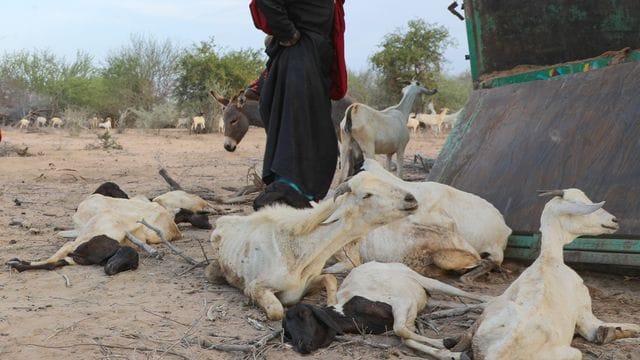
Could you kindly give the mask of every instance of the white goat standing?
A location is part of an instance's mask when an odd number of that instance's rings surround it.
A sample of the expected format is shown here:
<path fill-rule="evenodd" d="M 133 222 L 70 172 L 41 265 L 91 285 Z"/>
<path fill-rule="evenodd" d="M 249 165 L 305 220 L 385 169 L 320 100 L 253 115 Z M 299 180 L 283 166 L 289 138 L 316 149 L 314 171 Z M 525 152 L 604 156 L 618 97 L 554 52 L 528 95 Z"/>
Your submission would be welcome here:
<path fill-rule="evenodd" d="M 205 121 L 206 123 L 204 116 L 200 115 L 201 116 L 197 116 L 193 117 L 192 122 L 191 130 L 193 131 L 197 131 L 199 127 L 203 130 L 205 129 Z"/>
<path fill-rule="evenodd" d="M 357 158 L 357 152 L 361 151 L 366 158 L 374 158 L 376 154 L 387 154 L 387 168 L 391 171 L 391 159 L 394 153 L 397 159 L 397 176 L 402 178 L 404 152 L 410 136 L 407 126 L 408 117 L 416 97 L 420 94 L 433 95 L 437 90 L 430 91 L 413 80 L 411 84 L 402 89 L 403 97 L 399 103 L 386 109 L 379 111 L 360 103 L 354 103 L 347 108 L 344 119 L 340 123 L 341 132 L 340 161 L 342 167 L 338 182 L 344 181 L 353 164 L 349 164 L 349 153 L 354 152 Z"/>
<path fill-rule="evenodd" d="M 446 114 L 449 109 L 445 107 L 441 109 L 441 113 L 437 114 L 436 113 L 432 114 L 417 114 L 417 118 L 419 122 L 424 124 L 432 130 L 436 136 L 440 136 Z"/>
<path fill-rule="evenodd" d="M 452 129 L 458 117 L 462 110 L 462 108 L 457 111 L 457 112 L 450 114 L 445 115 L 443 121 L 443 126 Z"/>
<path fill-rule="evenodd" d="M 589 291 L 578 274 L 564 263 L 563 246 L 569 244 L 579 236 L 612 233 L 618 229 L 618 220 L 602 208 L 604 202 L 594 204 L 583 192 L 577 189 L 548 191 L 541 195 L 556 195 L 544 208 L 541 218 L 541 252 L 536 261 L 519 276 L 504 293 L 489 304 L 478 321 L 472 343 L 474 359 L 561 359 L 565 360 L 582 359 L 582 353 L 570 345 L 576 332 L 588 341 L 600 344 L 623 338 L 640 336 L 640 326 L 635 324 L 605 323 L 593 315 Z"/>
<path fill-rule="evenodd" d="M 30 124 L 30 120 L 26 118 L 22 118 L 22 119 L 18 121 L 19 129 L 28 128 Z"/>
<path fill-rule="evenodd" d="M 57 117 L 52 117 L 50 121 L 50 126 L 54 128 L 58 128 L 62 127 L 63 123 L 63 121 L 61 118 Z"/>
<path fill-rule="evenodd" d="M 312 209 L 297 209 L 286 206 L 267 207 L 248 216 L 223 216 L 217 220 L 215 229 L 211 236 L 212 245 L 219 255 L 218 264 L 214 261 L 207 267 L 206 274 L 210 280 L 216 282 L 223 276 L 229 284 L 241 289 L 264 310 L 271 321 L 283 318 L 283 306 L 297 303 L 305 294 L 322 286 L 327 289 L 327 304 L 336 303 L 337 281 L 333 275 L 320 275 L 326 260 L 346 244 L 359 238 L 375 227 L 411 214 L 418 206 L 412 195 L 366 172 L 361 172 L 339 186 L 333 199 L 325 200 Z"/>
<path fill-rule="evenodd" d="M 98 128 L 111 129 L 112 127 L 111 119 L 109 117 L 107 120 L 103 122 L 98 124 Z"/>
<path fill-rule="evenodd" d="M 415 113 L 411 113 L 408 119 L 407 124 L 407 128 L 411 129 L 412 133 L 415 135 L 420 125 L 420 122 Z"/>
<path fill-rule="evenodd" d="M 504 253 L 511 230 L 506 224 L 502 215 L 492 204 L 476 195 L 458 190 L 450 186 L 434 182 L 411 182 L 403 181 L 387 171 L 373 159 L 365 159 L 364 169 L 391 184 L 411 193 L 418 200 L 419 208 L 414 214 L 373 230 L 366 235 L 361 242 L 352 243 L 343 250 L 336 253 L 339 263 L 324 270 L 328 273 L 342 272 L 367 261 L 400 262 L 407 264 L 416 271 L 426 275 L 426 268 L 432 264 L 444 270 L 463 270 L 478 267 L 461 278 L 465 281 L 470 281 L 502 264 Z"/>
<path fill-rule="evenodd" d="M 224 134 L 225 128 L 224 118 L 222 117 L 221 116 L 218 120 L 218 132 L 222 134 Z"/>
<path fill-rule="evenodd" d="M 46 126 L 46 122 L 47 122 L 46 118 L 42 116 L 38 116 L 36 119 L 36 123 L 37 127 L 42 127 Z"/>

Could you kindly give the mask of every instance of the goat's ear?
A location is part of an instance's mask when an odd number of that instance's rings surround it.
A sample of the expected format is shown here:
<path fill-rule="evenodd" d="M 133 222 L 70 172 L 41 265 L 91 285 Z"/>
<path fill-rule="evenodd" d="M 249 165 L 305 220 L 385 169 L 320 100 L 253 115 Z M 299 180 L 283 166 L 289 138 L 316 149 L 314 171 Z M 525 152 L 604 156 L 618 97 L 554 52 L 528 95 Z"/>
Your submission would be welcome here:
<path fill-rule="evenodd" d="M 557 210 L 560 214 L 575 215 L 587 215 L 592 213 L 602 208 L 605 203 L 604 201 L 599 203 L 591 204 L 584 204 L 565 200 L 560 203 Z"/>
<path fill-rule="evenodd" d="M 315 317 L 320 321 L 336 332 L 336 334 L 341 335 L 343 332 L 341 327 L 330 317 L 326 311 L 322 309 L 315 306 L 310 307 Z"/>
<path fill-rule="evenodd" d="M 320 225 L 328 225 L 333 223 L 336 222 L 341 219 L 344 215 L 345 210 L 341 207 L 340 207 L 336 209 L 323 221 L 322 221 Z"/>

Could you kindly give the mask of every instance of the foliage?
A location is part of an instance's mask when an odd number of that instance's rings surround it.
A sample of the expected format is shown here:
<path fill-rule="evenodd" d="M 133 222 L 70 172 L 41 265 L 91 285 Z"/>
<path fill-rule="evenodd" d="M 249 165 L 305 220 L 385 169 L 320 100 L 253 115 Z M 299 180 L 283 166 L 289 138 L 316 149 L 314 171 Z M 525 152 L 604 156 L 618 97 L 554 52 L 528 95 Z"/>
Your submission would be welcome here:
<path fill-rule="evenodd" d="M 190 115 L 202 112 L 206 114 L 208 118 L 213 118 L 220 110 L 215 109 L 208 92 L 211 88 L 221 93 L 235 92 L 246 87 L 248 83 L 257 78 L 263 69 L 265 63 L 260 51 L 251 49 L 223 52 L 218 49 L 213 39 L 196 45 L 184 52 L 179 61 L 177 83 L 174 94 L 180 109 Z"/>
<path fill-rule="evenodd" d="M 178 116 L 178 113 L 175 104 L 167 102 L 168 103 L 161 104 L 154 106 L 152 110 L 149 111 L 145 110 L 132 110 L 133 113 L 136 119 L 136 126 L 147 129 L 157 129 L 170 127 L 174 127 Z"/>
<path fill-rule="evenodd" d="M 103 134 L 97 134 L 97 144 L 88 144 L 85 149 L 101 149 L 106 150 L 110 149 L 121 150 L 124 148 L 117 142 L 116 138 L 112 137 L 109 130 L 105 130 Z"/>
<path fill-rule="evenodd" d="M 455 112 L 462 107 L 467 101 L 473 87 L 470 73 L 466 72 L 455 76 L 447 75 L 440 75 L 437 81 L 437 85 L 438 93 L 429 99 L 434 102 L 434 107 L 438 112 L 443 107 L 447 107 L 451 112 Z"/>
<path fill-rule="evenodd" d="M 104 104 L 109 114 L 115 114 L 125 108 L 139 108 L 147 110 L 151 110 L 155 104 L 161 103 L 167 100 L 172 92 L 181 51 L 168 40 L 160 42 L 152 38 L 144 38 L 140 36 L 132 36 L 130 45 L 108 54 L 106 61 L 106 66 L 102 73 L 105 90 L 109 95 Z"/>
<path fill-rule="evenodd" d="M 66 109 L 64 112 L 63 116 L 67 130 L 71 136 L 79 136 L 81 129 L 87 127 L 88 121 L 93 115 L 93 111 L 88 108 L 83 108 L 74 106 Z"/>
<path fill-rule="evenodd" d="M 352 71 L 348 71 L 348 82 L 349 86 L 348 91 L 349 96 L 353 97 L 357 101 L 379 109 L 381 104 L 385 103 L 384 99 L 386 95 L 378 85 L 379 81 L 379 75 L 372 70 L 368 70 L 357 73 Z"/>
<path fill-rule="evenodd" d="M 427 23 L 420 19 L 408 21 L 408 29 L 405 33 L 400 28 L 386 35 L 378 47 L 382 49 L 372 55 L 371 59 L 374 69 L 380 74 L 379 85 L 387 94 L 394 94 L 393 98 L 389 97 L 385 105 L 396 104 L 400 97 L 400 91 L 408 81 L 415 79 L 431 88 L 435 87 L 438 76 L 441 72 L 444 59 L 444 50 L 453 43 L 446 28 Z"/>

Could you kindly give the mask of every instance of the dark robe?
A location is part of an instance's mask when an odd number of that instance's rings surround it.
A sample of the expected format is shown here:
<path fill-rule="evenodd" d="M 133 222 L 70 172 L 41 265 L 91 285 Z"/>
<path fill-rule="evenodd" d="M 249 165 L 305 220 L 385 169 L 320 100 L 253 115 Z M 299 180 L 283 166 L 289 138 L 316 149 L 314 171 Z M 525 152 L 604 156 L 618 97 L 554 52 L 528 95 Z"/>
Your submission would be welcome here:
<path fill-rule="evenodd" d="M 267 49 L 269 60 L 267 64 L 268 74 L 260 91 L 260 112 L 267 134 L 267 139 L 263 167 L 263 180 L 268 184 L 274 181 L 276 174 L 298 185 L 302 191 L 318 200 L 325 196 L 330 186 L 336 168 L 338 152 L 337 139 L 331 119 L 330 87 L 331 83 L 331 69 L 334 58 L 334 50 L 331 38 L 333 24 L 334 0 L 255 0 L 256 4 L 266 19 L 275 38 Z M 293 39 L 296 29 L 302 34 L 296 46 L 283 47 L 279 42 Z"/>

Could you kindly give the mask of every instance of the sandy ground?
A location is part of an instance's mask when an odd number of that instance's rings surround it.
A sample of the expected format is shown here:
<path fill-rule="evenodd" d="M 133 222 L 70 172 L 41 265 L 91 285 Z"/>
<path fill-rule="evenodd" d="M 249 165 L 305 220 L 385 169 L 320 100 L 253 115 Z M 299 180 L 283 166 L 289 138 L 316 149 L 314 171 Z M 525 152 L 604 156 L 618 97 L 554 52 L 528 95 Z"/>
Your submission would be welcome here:
<path fill-rule="evenodd" d="M 279 322 L 271 322 L 236 289 L 226 286 L 213 286 L 206 281 L 201 268 L 186 272 L 190 268 L 183 260 L 165 249 L 166 256 L 160 260 L 141 255 L 140 269 L 108 277 L 98 266 L 70 266 L 53 271 L 12 272 L 5 268 L 0 274 L 0 359 L 230 359 L 243 358 L 294 359 L 301 357 L 287 346 L 274 341 L 254 353 L 233 353 L 202 349 L 193 340 L 201 337 L 215 343 L 244 344 L 263 337 L 280 327 Z M 157 173 L 158 158 L 184 188 L 203 194 L 225 196 L 231 193 L 222 188 L 245 186 L 248 167 L 256 165 L 260 168 L 264 139 L 263 129 L 252 129 L 234 154 L 223 150 L 221 134 L 190 135 L 184 130 L 164 130 L 157 132 L 130 131 L 114 135 L 122 150 L 86 150 L 87 145 L 97 144 L 96 133 L 86 131 L 74 138 L 64 129 L 30 133 L 6 128 L 1 146 L 25 144 L 32 156 L 22 157 L 15 154 L 0 157 L 0 264 L 15 256 L 27 260 L 43 259 L 54 253 L 65 241 L 56 235 L 58 230 L 72 227 L 71 217 L 78 203 L 104 181 L 115 181 L 130 195 L 156 196 L 169 189 Z M 638 278 L 582 272 L 586 283 L 592 290 L 595 314 L 607 321 L 640 323 L 640 282 Z M 387 349 L 378 349 L 352 342 L 339 342 L 306 358 L 313 359 L 381 359 L 410 358 L 417 355 L 402 347 L 393 335 L 369 336 L 371 341 L 393 345 Z M 598 347 L 576 338 L 574 345 L 581 349 L 586 359 L 640 359 L 640 339 L 629 339 Z M 441 279 L 470 291 L 498 294 L 525 268 L 520 264 L 508 263 L 504 266 L 511 271 L 505 279 L 496 273 L 482 279 L 474 286 L 462 286 L 453 275 Z M 418 153 L 435 158 L 445 139 L 418 134 L 408 145 L 406 161 L 411 179 L 422 179 L 426 175 L 412 164 L 413 155 Z M 192 257 L 202 259 L 201 242 L 210 257 L 209 231 L 183 226 L 183 238 L 174 243 Z M 431 321 L 432 328 L 424 332 L 430 336 L 456 335 L 462 332 L 478 314 Z M 251 212 L 249 205 L 232 205 L 224 209 Z M 304 300 L 320 304 L 324 297 L 317 295 Z"/>

